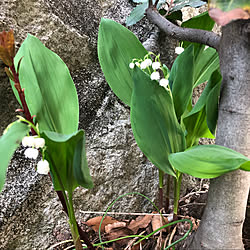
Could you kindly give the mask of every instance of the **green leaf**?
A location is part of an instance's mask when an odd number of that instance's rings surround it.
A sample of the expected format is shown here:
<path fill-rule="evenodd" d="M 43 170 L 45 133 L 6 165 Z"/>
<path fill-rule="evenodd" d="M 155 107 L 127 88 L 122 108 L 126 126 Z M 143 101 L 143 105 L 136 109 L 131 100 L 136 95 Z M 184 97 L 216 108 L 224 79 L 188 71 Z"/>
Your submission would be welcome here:
<path fill-rule="evenodd" d="M 134 86 L 131 104 L 131 123 L 134 136 L 139 147 L 149 160 L 158 168 L 166 173 L 175 176 L 175 173 L 168 161 L 168 155 L 173 152 L 178 152 L 185 149 L 185 139 L 183 131 L 178 122 L 176 117 L 172 99 L 169 91 L 159 85 L 159 83 L 151 80 L 149 76 L 136 67 L 133 72 L 134 74 Z"/>
<path fill-rule="evenodd" d="M 216 50 L 212 48 L 208 48 L 206 49 L 200 53 L 199 57 L 195 60 L 194 73 L 194 79 L 193 88 L 197 87 L 199 84 L 203 83 L 209 79 L 211 75 L 214 71 L 219 69 L 220 65 L 219 62 L 219 58 L 218 54 Z"/>
<path fill-rule="evenodd" d="M 0 192 L 1 192 L 5 182 L 7 168 L 10 160 L 11 160 L 12 156 L 22 140 L 23 137 L 28 133 L 29 129 L 29 127 L 25 124 L 18 121 L 9 125 L 9 126 L 5 132 L 0 138 L 0 160 L 1 164 L 0 171 Z"/>
<path fill-rule="evenodd" d="M 176 111 L 177 119 L 180 119 L 181 116 L 185 111 L 187 107 L 192 96 L 193 84 L 194 58 L 194 54 L 193 45 L 191 45 L 180 54 L 175 61 L 172 67 L 169 79 L 170 85 L 172 92 L 175 110 Z"/>
<path fill-rule="evenodd" d="M 179 171 L 193 176 L 199 178 L 214 178 L 220 176 L 224 174 L 238 169 L 242 167 L 244 170 L 249 169 L 250 161 L 247 157 L 231 149 L 224 147 L 216 145 L 202 145 L 200 146 L 196 146 L 184 152 L 177 153 L 169 155 L 169 160 L 173 167 Z"/>
<path fill-rule="evenodd" d="M 100 64 L 105 77 L 109 85 L 117 96 L 126 104 L 130 106 L 130 102 L 132 93 L 133 84 L 132 75 L 132 71 L 129 67 L 129 63 L 135 58 L 143 58 L 148 53 L 142 45 L 134 34 L 124 27 L 114 21 L 107 19 L 102 18 L 99 29 L 98 38 L 98 55 Z"/>
<path fill-rule="evenodd" d="M 219 72 L 217 71 L 214 72 L 211 78 L 211 81 L 215 83 L 215 87 L 214 85 L 208 95 L 206 103 L 206 104 L 207 124 L 209 129 L 211 132 L 211 133 L 215 135 L 216 128 L 218 117 L 219 98 L 220 94 L 220 90 L 222 78 Z"/>
<path fill-rule="evenodd" d="M 76 90 L 68 69 L 64 62 L 53 52 L 45 47 L 37 38 L 31 35 L 28 35 L 15 57 L 15 66 L 17 67 L 19 61 L 23 58 L 20 64 L 19 75 L 21 87 L 25 89 L 25 96 L 27 104 L 32 115 L 36 115 L 36 119 L 39 123 L 40 132 L 46 130 L 69 134 L 77 131 L 79 118 L 79 108 L 77 94 Z M 13 90 L 20 103 L 20 101 L 17 92 L 12 83 Z"/>
<path fill-rule="evenodd" d="M 205 1 L 197 0 L 184 0 L 186 1 L 180 0 L 174 0 L 174 4 L 170 11 L 171 13 L 182 9 L 183 7 L 188 6 L 196 8 L 201 6 L 207 3 Z"/>
<path fill-rule="evenodd" d="M 137 6 L 132 10 L 130 14 L 126 20 L 126 25 L 129 26 L 130 26 L 136 23 L 142 19 L 144 17 L 146 9 L 148 8 L 148 3 L 146 2 Z"/>
<path fill-rule="evenodd" d="M 46 139 L 46 146 L 45 157 L 49 162 L 54 186 L 55 190 L 65 190 L 71 192 L 78 186 L 80 185 L 88 189 L 93 187 L 93 183 L 90 175 L 89 170 L 87 163 L 85 147 L 85 134 L 83 130 L 79 130 L 79 131 L 69 135 L 65 135 L 56 133 L 55 132 L 45 131 L 42 133 L 42 137 Z"/>
<path fill-rule="evenodd" d="M 215 71 L 212 75 L 201 95 L 199 99 L 193 109 L 184 117 L 183 121 L 185 125 L 187 132 L 186 141 L 187 139 L 187 146 L 189 147 L 195 144 L 199 138 L 203 137 L 210 138 L 214 138 L 213 134 L 215 134 L 215 130 L 217 122 L 218 114 L 218 99 L 220 91 L 221 80 L 221 76 L 219 72 Z"/>

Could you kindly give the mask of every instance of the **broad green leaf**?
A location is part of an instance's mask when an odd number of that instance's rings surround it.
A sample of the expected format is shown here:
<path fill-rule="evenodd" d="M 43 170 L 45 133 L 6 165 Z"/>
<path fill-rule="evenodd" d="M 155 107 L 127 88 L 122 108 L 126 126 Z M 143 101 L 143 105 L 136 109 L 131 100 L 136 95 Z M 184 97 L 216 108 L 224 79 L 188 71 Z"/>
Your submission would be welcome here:
<path fill-rule="evenodd" d="M 208 95 L 206 103 L 206 104 L 207 124 L 209 129 L 211 132 L 211 133 L 215 135 L 216 127 L 217 126 L 218 114 L 219 101 L 221 82 L 222 78 L 220 74 L 218 72 L 218 74 L 214 79 L 212 74 L 212 80 L 213 80 L 218 83 L 213 87 Z"/>
<path fill-rule="evenodd" d="M 203 83 L 209 79 L 211 75 L 214 71 L 219 69 L 220 65 L 219 64 L 219 58 L 218 54 L 216 50 L 212 48 L 208 48 L 206 49 L 200 53 L 199 57 L 195 60 L 194 73 L 194 79 L 193 88 L 194 88 L 200 84 Z"/>
<path fill-rule="evenodd" d="M 172 89 L 173 100 L 176 114 L 178 120 L 185 111 L 187 107 L 192 96 L 194 75 L 193 77 L 194 69 L 194 54 L 193 45 L 192 45 L 190 46 L 184 50 L 184 52 L 179 55 L 175 61 L 172 67 L 169 79 L 171 89 Z"/>
<path fill-rule="evenodd" d="M 27 104 L 32 115 L 36 115 L 36 119 L 39 123 L 39 129 L 42 131 L 47 130 L 59 133 L 69 134 L 77 131 L 79 118 L 79 109 L 77 93 L 68 69 L 64 62 L 53 52 L 45 47 L 37 38 L 31 35 L 28 35 L 15 57 L 15 67 L 23 56 L 23 58 L 20 64 L 19 75 L 21 87 L 25 89 L 25 95 Z M 13 90 L 17 98 L 20 102 L 17 92 L 12 83 Z"/>
<path fill-rule="evenodd" d="M 234 9 L 239 8 L 245 9 L 250 8 L 250 5 L 249 0 L 216 0 L 209 0 L 209 8 L 218 8 L 224 11 L 229 11 Z"/>
<path fill-rule="evenodd" d="M 90 175 L 88 166 L 86 158 L 85 143 L 85 134 L 83 130 L 79 130 L 79 131 L 69 135 L 65 135 L 56 133 L 55 132 L 45 131 L 42 133 L 42 137 L 46 139 L 46 146 L 45 157 L 49 162 L 54 186 L 55 190 L 65 190 L 71 192 L 78 186 L 80 185 L 88 189 L 93 187 L 93 183 Z"/>
<path fill-rule="evenodd" d="M 214 145 L 202 145 L 200 146 L 196 146 L 184 152 L 177 153 L 169 155 L 169 160 L 173 167 L 179 171 L 193 176 L 199 178 L 214 178 L 220 176 L 224 174 L 241 168 L 241 167 L 245 170 L 249 170 L 250 164 L 250 159 L 239 153 L 231 149 L 222 146 Z"/>
<path fill-rule="evenodd" d="M 129 26 L 130 26 L 136 23 L 142 19 L 145 15 L 146 9 L 147 9 L 149 4 L 148 5 L 148 0 L 133 0 L 134 3 L 141 3 L 141 4 L 137 6 L 132 10 L 130 14 L 126 20 L 126 25 Z M 157 9 L 158 9 L 162 6 L 161 5 L 165 3 L 165 0 L 159 0 L 159 1 L 157 5 Z M 155 2 L 155 0 L 153 0 L 153 5 Z"/>
<path fill-rule="evenodd" d="M 215 130 L 217 121 L 218 113 L 218 101 L 219 93 L 221 82 L 221 76 L 219 72 L 215 71 L 212 75 L 201 95 L 199 99 L 193 109 L 184 117 L 183 121 L 185 125 L 187 132 L 186 141 L 187 139 L 187 146 L 189 147 L 195 144 L 199 138 L 203 137 L 210 138 L 214 138 L 213 134 L 215 134 Z"/>
<path fill-rule="evenodd" d="M 0 138 L 0 163 L 1 161 L 0 170 L 0 192 L 1 192 L 5 182 L 7 168 L 10 160 L 11 160 L 12 156 L 22 140 L 23 137 L 28 133 L 29 129 L 29 127 L 25 124 L 18 121 L 9 125 L 5 132 Z"/>
<path fill-rule="evenodd" d="M 168 161 L 168 155 L 173 152 L 183 151 L 185 148 L 185 139 L 184 134 L 177 120 L 171 96 L 168 90 L 160 86 L 158 82 L 152 81 L 148 75 L 136 67 L 133 72 L 134 85 L 131 104 L 131 123 L 134 136 L 138 145 L 142 151 L 155 166 L 166 173 L 175 176 L 175 173 Z"/>
<path fill-rule="evenodd" d="M 143 3 L 137 6 L 132 10 L 130 14 L 126 20 L 126 25 L 129 26 L 130 26 L 138 22 L 139 21 L 144 17 L 146 9 L 148 8 L 148 2 L 144 2 L 146 3 Z"/>
<path fill-rule="evenodd" d="M 182 45 L 183 48 L 185 48 L 192 44 L 194 45 L 194 57 L 195 55 L 194 64 L 194 87 L 198 86 L 199 84 L 204 82 L 207 81 L 212 73 L 213 72 L 219 68 L 219 59 L 218 54 L 215 49 L 209 48 L 205 49 L 205 46 L 200 44 L 187 42 L 188 41 L 184 41 Z M 204 13 L 194 17 L 187 21 L 182 23 L 182 27 L 188 28 L 192 28 L 206 30 L 212 30 L 212 29 L 214 25 L 214 21 L 209 17 L 208 12 L 204 12 Z"/>
<path fill-rule="evenodd" d="M 126 104 L 130 106 L 130 101 L 132 93 L 133 84 L 132 75 L 132 71 L 129 67 L 129 63 L 135 58 L 143 58 L 148 53 L 142 45 L 134 34 L 124 27 L 114 21 L 107 19 L 102 18 L 99 29 L 98 38 L 98 55 L 100 64 L 105 77 L 109 85 L 117 96 Z"/>

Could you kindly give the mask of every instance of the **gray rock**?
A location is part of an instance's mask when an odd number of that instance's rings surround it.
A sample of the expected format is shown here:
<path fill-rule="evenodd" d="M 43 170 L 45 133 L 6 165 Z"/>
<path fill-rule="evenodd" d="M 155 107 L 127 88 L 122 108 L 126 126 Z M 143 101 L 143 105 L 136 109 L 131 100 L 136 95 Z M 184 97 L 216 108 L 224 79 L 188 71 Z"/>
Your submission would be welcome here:
<path fill-rule="evenodd" d="M 158 172 L 140 151 L 133 137 L 129 117 L 129 109 L 115 97 L 106 83 L 98 63 L 96 48 L 99 21 L 102 16 L 111 18 L 123 24 L 132 7 L 128 1 L 115 0 L 111 1 L 71 0 L 1 0 L 0 30 L 13 28 L 17 42 L 18 47 L 29 32 L 35 35 L 49 48 L 56 52 L 67 64 L 72 74 L 79 95 L 80 113 L 80 128 L 85 128 L 87 135 L 87 158 L 95 186 L 91 191 L 79 188 L 75 191 L 74 196 L 77 218 L 82 221 L 90 216 L 83 211 L 104 211 L 111 202 L 120 195 L 129 192 L 140 192 L 154 200 L 157 195 L 158 186 Z M 66 217 L 62 211 L 61 206 L 54 191 L 48 176 L 39 176 L 34 169 L 35 163 L 28 160 L 23 157 L 24 148 L 20 148 L 15 154 L 8 170 L 5 187 L 0 196 L 0 249 L 46 249 L 59 239 L 60 232 L 68 232 L 69 228 Z M 143 20 L 131 29 L 147 47 L 150 43 L 146 40 L 156 40 L 153 50 L 157 53 L 168 54 L 165 58 L 166 65 L 171 65 L 174 56 L 173 51 L 176 42 L 168 40 L 158 32 L 156 28 L 148 23 L 147 20 Z M 0 106 L 1 132 L 15 117 L 14 111 L 18 106 L 11 91 L 10 85 L 2 69 L 4 65 L 0 64 L 0 94 L 1 102 Z M 137 196 L 124 198 L 115 205 L 113 211 L 128 212 L 152 211 L 152 205 L 146 200 Z M 195 184 L 195 179 L 187 178 L 183 180 L 192 188 Z M 184 191 L 188 185 L 184 184 Z"/>

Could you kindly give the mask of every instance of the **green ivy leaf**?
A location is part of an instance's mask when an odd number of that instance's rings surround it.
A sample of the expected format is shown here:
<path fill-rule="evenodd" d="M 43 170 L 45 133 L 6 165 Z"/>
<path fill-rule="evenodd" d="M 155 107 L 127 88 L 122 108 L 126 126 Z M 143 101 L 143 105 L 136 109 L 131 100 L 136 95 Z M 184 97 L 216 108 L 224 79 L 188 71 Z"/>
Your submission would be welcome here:
<path fill-rule="evenodd" d="M 21 59 L 19 72 L 19 76 L 21 87 L 25 89 L 25 96 L 27 104 L 32 115 L 36 115 L 36 119 L 39 123 L 40 132 L 46 130 L 69 134 L 77 131 L 79 118 L 79 107 L 77 93 L 68 69 L 64 62 L 55 53 L 48 49 L 35 37 L 31 35 L 28 35 L 15 57 L 15 64 L 16 68 Z M 20 104 L 20 100 L 17 92 L 12 83 L 13 90 Z"/>
<path fill-rule="evenodd" d="M 51 173 L 55 190 L 65 190 L 71 192 L 78 186 L 80 185 L 88 189 L 93 187 L 93 183 L 90 175 L 86 157 L 85 142 L 85 134 L 83 130 L 79 130 L 79 131 L 69 135 L 64 135 L 49 131 L 43 131 L 42 136 L 46 141 L 46 145 L 45 158 L 49 161 L 50 165 Z"/>
<path fill-rule="evenodd" d="M 149 160 L 158 168 L 166 173 L 175 176 L 174 170 L 168 162 L 168 154 L 181 151 L 185 149 L 185 139 L 184 134 L 177 120 L 172 99 L 170 93 L 164 88 L 160 86 L 158 82 L 152 81 L 148 75 L 136 67 L 133 72 L 134 85 L 131 104 L 131 124 L 135 139 L 139 147 Z"/>
<path fill-rule="evenodd" d="M 109 85 L 115 94 L 126 104 L 130 106 L 130 102 L 132 93 L 133 84 L 132 75 L 132 71 L 129 67 L 129 63 L 135 58 L 143 58 L 148 52 L 142 45 L 134 34 L 130 31 L 121 25 L 111 20 L 102 18 L 99 29 L 98 38 L 98 56 L 101 67 L 105 77 Z"/>
<path fill-rule="evenodd" d="M 196 146 L 184 152 L 177 153 L 169 155 L 169 160 L 173 167 L 179 171 L 193 176 L 199 178 L 214 178 L 220 176 L 224 174 L 241 168 L 244 170 L 250 170 L 250 160 L 243 155 L 231 149 L 222 146 L 214 145 L 202 145 L 200 146 Z"/>
<path fill-rule="evenodd" d="M 21 143 L 23 137 L 28 133 L 29 129 L 29 127 L 25 124 L 18 121 L 14 122 L 15 123 L 10 124 L 6 131 L 0 138 L 0 160 L 1 164 L 0 169 L 0 192 L 1 192 L 5 182 L 7 168 L 10 160 L 11 160 L 12 156 L 17 148 L 18 148 L 20 143 Z"/>

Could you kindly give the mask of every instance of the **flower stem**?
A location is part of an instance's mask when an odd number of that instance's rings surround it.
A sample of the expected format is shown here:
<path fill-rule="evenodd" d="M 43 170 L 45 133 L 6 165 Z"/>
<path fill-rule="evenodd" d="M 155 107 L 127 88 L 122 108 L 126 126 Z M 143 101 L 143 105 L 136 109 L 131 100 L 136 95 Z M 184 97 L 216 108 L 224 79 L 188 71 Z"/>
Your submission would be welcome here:
<path fill-rule="evenodd" d="M 177 215 L 178 213 L 178 209 L 180 194 L 180 190 L 182 178 L 182 173 L 181 173 L 177 171 L 176 176 L 177 176 L 174 181 L 174 215 L 178 216 Z"/>
<path fill-rule="evenodd" d="M 73 205 L 72 192 L 68 192 L 68 196 L 69 208 L 68 206 L 69 213 L 69 217 L 71 230 L 73 238 L 74 243 L 76 250 L 82 250 L 83 248 L 80 239 L 78 229 L 78 227 L 75 216 L 74 211 Z"/>
<path fill-rule="evenodd" d="M 159 208 L 162 209 L 163 207 L 163 183 L 164 173 L 163 171 L 159 169 Z"/>

